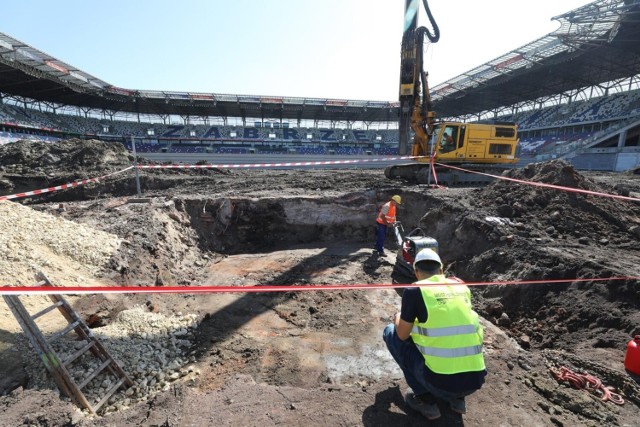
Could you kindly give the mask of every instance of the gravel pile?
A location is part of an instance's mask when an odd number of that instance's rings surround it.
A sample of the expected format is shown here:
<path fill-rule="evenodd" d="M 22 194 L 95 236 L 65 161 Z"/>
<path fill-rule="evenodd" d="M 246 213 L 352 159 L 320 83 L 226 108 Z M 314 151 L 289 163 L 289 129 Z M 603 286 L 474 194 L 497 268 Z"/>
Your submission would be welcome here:
<path fill-rule="evenodd" d="M 193 347 L 193 332 L 197 325 L 195 314 L 168 316 L 162 314 L 149 312 L 145 306 L 135 306 L 134 308 L 120 312 L 114 322 L 106 326 L 93 329 L 95 335 L 111 355 L 134 382 L 133 386 L 112 396 L 102 408 L 100 413 L 108 413 L 124 409 L 140 401 L 145 401 L 156 393 L 168 390 L 171 383 L 181 378 L 198 376 L 200 372 L 189 365 L 195 361 Z M 24 354 L 33 355 L 26 362 L 26 369 L 30 376 L 30 387 L 39 388 L 54 388 L 55 384 L 40 361 L 33 354 L 33 349 Z M 83 390 L 89 402 L 96 405 L 116 381 L 116 377 L 105 371 L 92 380 Z M 99 366 L 98 360 L 89 353 L 72 363 L 70 371 L 77 385 L 81 383 Z M 62 360 L 84 346 L 87 341 L 74 341 L 75 333 L 70 333 L 63 339 L 58 340 L 54 345 L 54 349 Z M 21 344 L 26 345 L 26 338 Z"/>
<path fill-rule="evenodd" d="M 0 205 L 0 275 L 0 284 L 6 286 L 28 286 L 34 284 L 34 274 L 41 269 L 55 284 L 62 285 L 86 284 L 84 275 L 95 275 L 104 267 L 120 245 L 122 240 L 114 235 L 87 226 L 62 219 L 46 213 L 40 212 L 13 202 L 3 201 Z M 67 274 L 72 267 L 74 274 Z M 66 271 L 58 276 L 58 271 Z"/>

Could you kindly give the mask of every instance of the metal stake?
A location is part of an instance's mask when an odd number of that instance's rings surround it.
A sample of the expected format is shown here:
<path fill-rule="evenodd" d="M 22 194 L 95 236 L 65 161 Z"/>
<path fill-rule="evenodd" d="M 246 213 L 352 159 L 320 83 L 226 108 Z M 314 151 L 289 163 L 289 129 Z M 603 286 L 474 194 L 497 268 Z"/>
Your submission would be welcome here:
<path fill-rule="evenodd" d="M 137 193 L 138 196 L 141 196 L 141 187 L 140 183 L 139 170 L 137 166 L 137 159 L 136 148 L 135 139 L 133 135 L 131 137 L 132 150 L 134 158 L 133 162 L 134 166 L 136 183 Z"/>

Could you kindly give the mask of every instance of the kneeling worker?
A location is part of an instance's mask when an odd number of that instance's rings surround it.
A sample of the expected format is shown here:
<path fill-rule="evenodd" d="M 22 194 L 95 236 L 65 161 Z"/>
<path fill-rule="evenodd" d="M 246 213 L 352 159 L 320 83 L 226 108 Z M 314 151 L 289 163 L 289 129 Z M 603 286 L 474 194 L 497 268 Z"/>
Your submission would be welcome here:
<path fill-rule="evenodd" d="M 422 249 L 414 259 L 414 267 L 419 287 L 405 289 L 402 298 L 401 312 L 394 315 L 394 323 L 387 326 L 383 333 L 383 338 L 391 354 L 402 370 L 410 388 L 405 395 L 405 401 L 409 406 L 431 421 L 441 416 L 436 399 L 447 401 L 453 411 L 463 414 L 467 411 L 464 398 L 482 387 L 487 372 L 485 366 L 482 349 L 483 341 L 483 329 L 479 323 L 478 315 L 472 310 L 470 289 L 462 283 L 445 277 L 442 272 L 442 263 L 437 253 L 430 249 Z"/>
<path fill-rule="evenodd" d="M 384 243 L 388 226 L 396 222 L 396 206 L 401 204 L 401 197 L 398 195 L 394 195 L 391 200 L 383 205 L 376 219 L 377 225 L 377 238 L 375 248 L 379 255 L 384 255 Z"/>

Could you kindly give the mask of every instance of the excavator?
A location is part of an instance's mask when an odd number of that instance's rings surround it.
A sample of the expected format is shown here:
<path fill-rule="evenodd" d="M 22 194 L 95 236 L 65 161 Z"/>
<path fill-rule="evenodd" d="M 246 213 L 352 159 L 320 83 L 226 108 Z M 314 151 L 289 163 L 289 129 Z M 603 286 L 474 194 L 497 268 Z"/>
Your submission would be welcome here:
<path fill-rule="evenodd" d="M 518 162 L 520 154 L 519 140 L 515 123 L 493 121 L 472 123 L 452 122 L 436 122 L 427 80 L 428 74 L 424 69 L 423 53 L 426 36 L 431 43 L 437 43 L 440 37 L 440 30 L 431 12 L 427 0 L 422 1 L 433 31 L 423 26 L 417 28 L 419 0 L 405 0 L 405 18 L 401 49 L 400 89 L 399 94 L 400 107 L 399 130 L 399 154 L 403 156 L 409 154 L 409 142 L 412 138 L 410 155 L 415 158 L 414 163 L 388 166 L 385 170 L 385 176 L 390 179 L 401 179 L 409 182 L 430 184 L 461 185 L 486 182 L 493 179 L 484 175 L 466 172 L 445 166 L 450 165 L 459 168 L 491 174 L 499 174 L 510 165 Z"/>

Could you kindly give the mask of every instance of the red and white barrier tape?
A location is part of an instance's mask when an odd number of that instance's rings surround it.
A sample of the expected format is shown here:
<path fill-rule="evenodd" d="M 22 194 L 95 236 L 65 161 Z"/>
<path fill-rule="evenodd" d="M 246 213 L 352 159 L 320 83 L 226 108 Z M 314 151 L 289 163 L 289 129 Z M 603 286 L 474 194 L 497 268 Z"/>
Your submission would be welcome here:
<path fill-rule="evenodd" d="M 216 164 L 194 165 L 138 165 L 137 169 L 208 169 L 212 168 L 223 169 L 229 169 L 273 167 L 312 166 L 322 165 L 367 163 L 424 158 L 428 156 L 402 156 L 400 157 L 328 161 L 306 162 L 267 163 L 247 164 Z M 640 198 L 597 192 L 586 190 L 512 178 L 477 171 L 473 171 L 458 167 L 434 162 L 432 157 L 430 164 L 433 172 L 435 182 L 434 187 L 439 188 L 445 188 L 438 184 L 437 177 L 434 165 L 440 166 L 469 173 L 482 175 L 501 180 L 505 180 L 527 185 L 549 188 L 570 192 L 586 194 L 632 201 L 640 201 Z M 87 179 L 58 186 L 5 196 L 0 196 L 0 201 L 20 198 L 63 190 L 93 182 L 130 170 L 135 166 L 131 166 L 124 169 L 100 177 Z"/>
<path fill-rule="evenodd" d="M 337 160 L 333 161 L 297 162 L 266 163 L 246 164 L 224 164 L 184 165 L 180 164 L 160 165 L 138 165 L 138 169 L 204 169 L 215 168 L 219 169 L 242 168 L 284 167 L 299 166 L 314 166 L 323 165 L 346 164 L 369 163 L 389 161 L 415 159 L 423 156 L 403 156 L 401 157 L 375 158 L 371 159 Z"/>
<path fill-rule="evenodd" d="M 633 201 L 640 201 L 640 198 L 592 191 L 577 188 L 560 186 L 552 184 L 548 184 L 539 182 L 523 180 L 476 171 L 473 171 L 450 165 L 436 163 L 436 165 L 465 172 L 477 174 L 492 177 L 500 180 L 504 180 L 518 183 L 528 185 L 546 188 L 550 188 L 564 191 L 591 195 Z"/>
<path fill-rule="evenodd" d="M 434 184 L 431 185 L 431 188 L 435 188 L 444 189 L 446 188 L 444 187 L 439 184 L 435 167 L 435 151 L 430 158 L 430 166 L 434 179 Z"/>
<path fill-rule="evenodd" d="M 416 284 L 362 284 L 360 285 L 276 285 L 236 286 L 225 286 L 151 287 L 113 287 L 103 286 L 83 287 L 79 286 L 67 287 L 62 286 L 48 287 L 24 286 L 18 287 L 0 286 L 0 295 L 73 294 L 163 294 L 167 293 L 190 294 L 217 293 L 258 293 L 281 292 L 318 291 L 343 290 L 364 290 L 406 288 L 416 287 Z M 543 280 L 516 281 L 480 282 L 463 283 L 467 286 L 514 285 L 571 283 L 584 282 L 630 280 L 640 280 L 640 277 L 628 276 L 630 277 L 620 277 L 577 279 Z"/>
<path fill-rule="evenodd" d="M 102 179 L 127 171 L 135 167 L 131 166 L 124 169 L 99 177 L 76 181 L 74 182 L 52 187 L 41 189 L 10 195 L 0 196 L 0 201 L 15 199 L 36 195 L 58 191 L 80 186 L 92 182 L 97 182 Z"/>

